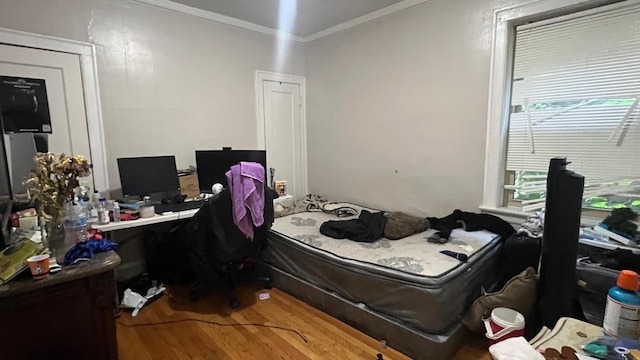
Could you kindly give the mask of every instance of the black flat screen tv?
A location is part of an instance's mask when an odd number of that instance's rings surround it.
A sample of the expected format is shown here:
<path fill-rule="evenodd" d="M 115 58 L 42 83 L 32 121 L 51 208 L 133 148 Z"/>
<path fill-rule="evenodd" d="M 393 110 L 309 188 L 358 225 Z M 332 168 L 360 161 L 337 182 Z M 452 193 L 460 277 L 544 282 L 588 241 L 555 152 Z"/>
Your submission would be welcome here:
<path fill-rule="evenodd" d="M 211 193 L 212 186 L 216 183 L 221 183 L 225 188 L 228 184 L 225 174 L 232 166 L 242 162 L 253 162 L 260 163 L 265 169 L 265 183 L 267 178 L 266 150 L 243 150 L 223 149 L 221 150 L 200 150 L 195 152 L 197 172 L 200 191 L 204 193 Z"/>

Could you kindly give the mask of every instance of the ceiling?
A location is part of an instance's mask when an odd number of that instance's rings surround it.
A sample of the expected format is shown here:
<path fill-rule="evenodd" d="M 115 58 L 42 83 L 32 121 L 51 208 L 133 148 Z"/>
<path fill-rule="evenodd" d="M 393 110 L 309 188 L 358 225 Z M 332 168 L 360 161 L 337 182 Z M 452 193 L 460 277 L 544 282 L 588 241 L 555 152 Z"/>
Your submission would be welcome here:
<path fill-rule="evenodd" d="M 405 0 L 172 0 L 177 3 L 241 20 L 269 28 L 283 31 L 304 38 L 337 25 L 400 2 Z M 280 4 L 282 4 L 283 13 L 294 14 L 293 23 L 285 22 L 279 26 L 279 16 Z M 283 16 L 287 18 L 292 16 Z"/>

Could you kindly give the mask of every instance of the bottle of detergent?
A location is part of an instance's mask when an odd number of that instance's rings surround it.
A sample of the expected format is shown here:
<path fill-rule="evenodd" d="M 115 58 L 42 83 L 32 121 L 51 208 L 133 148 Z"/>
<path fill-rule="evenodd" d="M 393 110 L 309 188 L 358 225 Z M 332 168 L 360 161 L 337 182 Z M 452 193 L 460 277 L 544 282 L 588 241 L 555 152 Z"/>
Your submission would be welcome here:
<path fill-rule="evenodd" d="M 604 332 L 608 335 L 621 338 L 640 339 L 640 294 L 638 293 L 639 285 L 638 273 L 628 270 L 623 270 L 619 275 L 617 281 L 617 286 L 610 289 L 608 293 L 603 326 Z"/>

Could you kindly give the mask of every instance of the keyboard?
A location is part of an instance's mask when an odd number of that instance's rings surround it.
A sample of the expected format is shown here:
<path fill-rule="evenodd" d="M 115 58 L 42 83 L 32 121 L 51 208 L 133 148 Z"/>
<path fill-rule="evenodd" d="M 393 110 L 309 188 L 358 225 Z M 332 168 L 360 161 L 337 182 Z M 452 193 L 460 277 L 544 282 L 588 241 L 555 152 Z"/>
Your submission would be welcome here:
<path fill-rule="evenodd" d="M 167 212 L 177 212 L 201 208 L 205 204 L 205 200 L 200 200 L 196 201 L 191 201 L 182 203 L 170 204 L 160 204 L 154 205 L 156 215 L 157 214 L 161 214 Z"/>

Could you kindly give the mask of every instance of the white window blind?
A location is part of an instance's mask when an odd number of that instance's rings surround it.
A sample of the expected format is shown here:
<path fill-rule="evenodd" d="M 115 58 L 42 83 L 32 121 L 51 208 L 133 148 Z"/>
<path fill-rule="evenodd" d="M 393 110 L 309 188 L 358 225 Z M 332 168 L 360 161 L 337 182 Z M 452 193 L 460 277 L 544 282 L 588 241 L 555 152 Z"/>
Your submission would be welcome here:
<path fill-rule="evenodd" d="M 517 27 L 516 32 L 511 107 L 508 136 L 506 170 L 521 174 L 531 174 L 515 183 L 506 184 L 505 188 L 521 194 L 543 193 L 546 187 L 545 175 L 551 157 L 565 156 L 572 162 L 571 169 L 586 177 L 585 197 L 623 193 L 632 193 L 640 189 L 640 35 L 640 1 L 628 1 L 595 9 Z M 543 197 L 522 202 L 526 211 L 544 206 Z"/>

